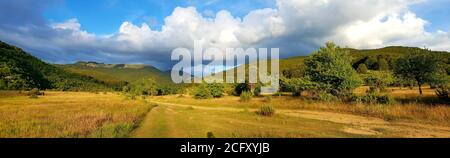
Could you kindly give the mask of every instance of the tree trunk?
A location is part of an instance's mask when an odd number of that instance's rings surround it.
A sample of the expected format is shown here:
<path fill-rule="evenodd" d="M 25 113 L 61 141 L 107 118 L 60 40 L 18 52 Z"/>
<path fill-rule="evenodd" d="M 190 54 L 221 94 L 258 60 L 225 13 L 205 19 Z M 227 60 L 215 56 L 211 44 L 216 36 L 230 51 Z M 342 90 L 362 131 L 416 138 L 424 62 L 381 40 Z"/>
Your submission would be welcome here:
<path fill-rule="evenodd" d="M 420 83 L 418 83 L 420 95 L 421 97 L 423 95 L 422 86 Z"/>

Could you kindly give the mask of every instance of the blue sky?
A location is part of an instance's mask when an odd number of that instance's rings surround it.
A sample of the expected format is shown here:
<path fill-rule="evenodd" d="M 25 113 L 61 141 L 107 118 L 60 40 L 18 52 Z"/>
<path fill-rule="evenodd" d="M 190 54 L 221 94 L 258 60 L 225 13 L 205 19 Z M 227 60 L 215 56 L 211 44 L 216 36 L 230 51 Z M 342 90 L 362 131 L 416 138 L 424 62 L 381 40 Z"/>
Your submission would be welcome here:
<path fill-rule="evenodd" d="M 186 0 L 93 0 L 67 0 L 49 8 L 44 13 L 45 18 L 50 21 L 63 21 L 70 18 L 77 18 L 83 25 L 83 29 L 98 34 L 110 34 L 115 33 L 122 23 L 124 21 L 129 21 L 138 24 L 145 22 L 149 24 L 154 29 L 160 29 L 165 17 L 169 16 L 175 7 L 186 7 L 193 6 L 197 8 L 199 12 L 203 13 L 207 16 L 208 14 L 215 13 L 221 10 L 227 10 L 232 11 L 233 16 L 243 17 L 249 12 L 256 9 L 265 8 L 272 8 L 276 6 L 275 1 L 269 0 Z"/>
<path fill-rule="evenodd" d="M 413 12 L 415 12 L 418 16 L 428 20 L 431 24 L 426 27 L 428 31 L 445 30 L 449 30 L 450 28 L 450 0 L 434 0 L 430 1 L 427 1 L 419 5 L 414 5 L 411 7 Z"/>
<path fill-rule="evenodd" d="M 175 62 L 170 60 L 171 51 L 180 47 L 192 49 L 195 41 L 202 41 L 203 47 L 232 48 L 279 48 L 281 58 L 310 54 L 328 41 L 333 41 L 339 45 L 362 49 L 368 49 L 396 45 L 404 46 L 427 47 L 434 50 L 450 51 L 450 0 L 348 0 L 344 1 L 340 0 L 38 0 L 0 0 L 0 40 L 15 45 L 44 60 L 53 63 L 72 63 L 78 61 L 94 61 L 108 63 L 140 63 L 152 65 L 162 69 L 169 69 Z"/>

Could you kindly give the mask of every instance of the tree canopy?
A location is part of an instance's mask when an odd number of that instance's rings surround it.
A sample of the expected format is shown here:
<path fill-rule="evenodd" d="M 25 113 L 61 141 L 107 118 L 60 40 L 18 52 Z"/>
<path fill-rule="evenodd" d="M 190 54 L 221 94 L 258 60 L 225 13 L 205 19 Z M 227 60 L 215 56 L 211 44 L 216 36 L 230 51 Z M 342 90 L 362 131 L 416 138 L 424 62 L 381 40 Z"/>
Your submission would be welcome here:
<path fill-rule="evenodd" d="M 328 42 L 325 47 L 321 47 L 319 51 L 316 52 L 305 61 L 306 68 L 305 71 L 305 76 L 311 79 L 312 82 L 316 82 L 322 85 L 329 87 L 334 90 L 343 91 L 349 91 L 361 85 L 362 81 L 359 77 L 357 73 L 353 68 L 351 64 L 351 59 L 350 59 L 347 51 L 335 45 L 334 43 Z"/>
<path fill-rule="evenodd" d="M 428 83 L 447 82 L 447 81 L 439 79 L 446 78 L 445 65 L 441 59 L 436 55 L 428 52 L 424 50 L 419 50 L 403 58 L 398 59 L 394 71 L 396 75 L 401 78 L 408 80 L 412 79 L 416 81 L 416 82 L 419 87 L 419 92 L 421 95 L 423 94 L 422 89 L 422 85 Z"/>

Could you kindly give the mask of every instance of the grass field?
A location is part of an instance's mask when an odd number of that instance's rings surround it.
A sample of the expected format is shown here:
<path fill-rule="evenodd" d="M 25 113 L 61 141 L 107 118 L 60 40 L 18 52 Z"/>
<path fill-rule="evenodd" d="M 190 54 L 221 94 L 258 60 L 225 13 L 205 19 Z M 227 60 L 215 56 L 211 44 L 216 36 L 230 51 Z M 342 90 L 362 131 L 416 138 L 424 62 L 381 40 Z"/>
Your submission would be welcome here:
<path fill-rule="evenodd" d="M 30 138 L 42 137 L 47 138 L 52 137 L 68 137 L 72 138 L 85 137 L 128 137 L 129 132 L 136 128 L 140 121 L 154 105 L 140 101 L 131 101 L 125 100 L 120 96 L 113 94 L 104 94 L 64 92 L 45 92 L 45 96 L 41 96 L 37 99 L 32 99 L 27 96 L 17 94 L 17 92 L 0 92 L 0 137 L 23 137 Z"/>
<path fill-rule="evenodd" d="M 389 121 L 401 121 L 450 126 L 450 106 L 443 104 L 435 104 L 421 103 L 417 89 L 410 89 L 388 88 L 387 93 L 397 100 L 397 103 L 390 105 L 382 105 L 352 104 L 340 102 L 320 102 L 300 97 L 284 96 L 273 96 L 270 104 L 274 106 L 276 109 L 293 110 L 307 110 L 333 112 L 359 115 L 380 118 Z M 230 107 L 243 109 L 247 108 L 254 109 L 258 108 L 263 104 L 267 104 L 264 97 L 253 98 L 251 102 L 241 102 L 239 97 L 227 96 L 222 98 L 206 100 L 197 100 L 190 97 L 165 96 L 163 97 L 153 97 L 152 99 L 157 101 L 164 102 L 212 107 Z M 423 98 L 426 100 L 430 98 L 436 97 L 433 89 L 425 88 Z M 362 87 L 355 90 L 355 93 L 360 95 L 365 92 L 366 87 Z"/>
<path fill-rule="evenodd" d="M 340 102 L 320 102 L 288 96 L 274 96 L 269 103 L 262 97 L 253 99 L 249 102 L 240 102 L 239 97 L 227 96 L 218 99 L 196 100 L 186 94 L 184 97 L 176 96 L 148 97 L 147 99 L 129 100 L 122 95 L 111 93 L 55 92 L 45 92 L 45 96 L 41 96 L 37 99 L 32 99 L 25 95 L 15 92 L 1 91 L 0 98 L 0 137 L 76 137 L 118 137 L 183 138 L 187 137 L 202 138 L 207 137 L 207 133 L 213 133 L 214 137 L 237 138 L 273 138 L 336 137 L 340 138 L 353 137 L 431 137 L 450 138 L 450 106 L 442 104 L 432 105 L 419 102 L 400 102 L 390 105 L 373 105 L 351 104 Z M 390 88 L 387 92 L 394 97 L 400 99 L 416 98 L 417 91 L 406 89 Z M 256 112 L 262 104 L 272 104 L 276 110 L 276 114 L 271 117 L 260 116 Z M 426 97 L 433 97 L 433 90 L 425 89 Z M 355 93 L 363 92 L 365 88 L 360 88 Z"/>

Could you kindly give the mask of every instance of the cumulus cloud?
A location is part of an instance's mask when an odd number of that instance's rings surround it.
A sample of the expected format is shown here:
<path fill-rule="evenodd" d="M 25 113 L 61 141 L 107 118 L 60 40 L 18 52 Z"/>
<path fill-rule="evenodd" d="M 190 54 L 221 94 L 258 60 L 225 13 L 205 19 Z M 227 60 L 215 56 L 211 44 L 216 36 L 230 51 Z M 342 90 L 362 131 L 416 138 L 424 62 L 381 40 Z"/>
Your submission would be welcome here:
<path fill-rule="evenodd" d="M 170 53 L 174 48 L 182 47 L 193 49 L 194 41 L 199 41 L 204 48 L 215 47 L 223 49 L 230 47 L 275 47 L 280 48 L 282 56 L 303 55 L 312 51 L 327 41 L 334 41 L 341 45 L 358 48 L 373 48 L 391 45 L 425 46 L 432 49 L 450 51 L 450 38 L 448 30 L 442 30 L 434 32 L 426 32 L 425 27 L 431 24 L 418 16 L 408 8 L 412 5 L 420 5 L 421 0 L 367 0 L 351 1 L 325 0 L 277 0 L 276 6 L 272 8 L 264 8 L 251 11 L 243 17 L 234 17 L 231 12 L 224 10 L 215 13 L 210 11 L 200 12 L 194 7 L 176 7 L 171 15 L 166 17 L 160 30 L 152 29 L 147 23 L 137 24 L 124 21 L 116 33 L 106 36 L 101 36 L 82 30 L 82 24 L 75 18 L 59 23 L 47 23 L 39 14 L 45 7 L 32 8 L 28 7 L 20 8 L 24 15 L 5 16 L 7 12 L 12 12 L 8 8 L 0 9 L 0 39 L 22 46 L 52 61 L 72 62 L 76 60 L 93 60 L 107 62 L 130 62 L 151 64 L 163 68 L 168 68 L 173 64 L 170 60 Z M 19 0 L 15 2 L 0 2 L 11 6 L 22 5 L 26 2 L 31 3 L 35 1 Z M 26 22 L 14 20 L 19 18 L 30 20 Z M 27 11 L 33 14 L 26 15 Z"/>

